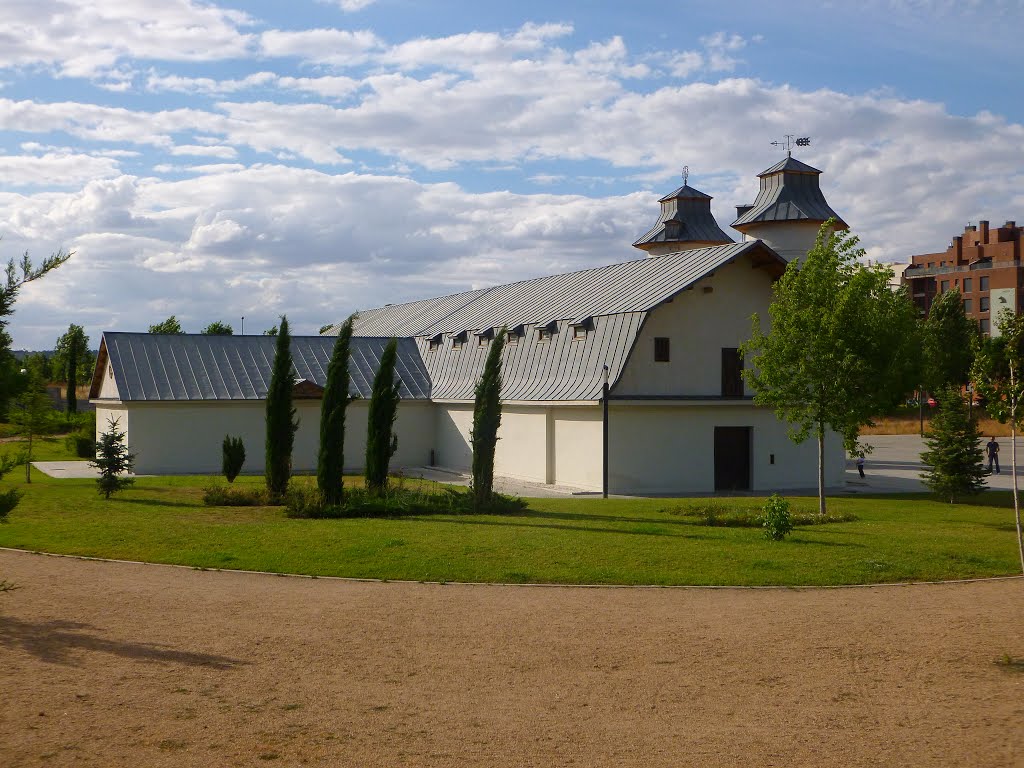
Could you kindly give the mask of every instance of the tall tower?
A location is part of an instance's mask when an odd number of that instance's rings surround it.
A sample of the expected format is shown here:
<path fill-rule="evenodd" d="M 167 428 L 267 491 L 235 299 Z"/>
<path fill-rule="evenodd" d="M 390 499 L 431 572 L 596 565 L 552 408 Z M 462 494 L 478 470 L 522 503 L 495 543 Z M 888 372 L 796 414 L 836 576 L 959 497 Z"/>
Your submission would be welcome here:
<path fill-rule="evenodd" d="M 760 189 L 754 204 L 737 206 L 737 218 L 731 226 L 742 233 L 745 239 L 761 239 L 774 250 L 788 260 L 802 259 L 814 245 L 817 233 L 822 223 L 830 218 L 836 218 L 836 229 L 848 229 L 848 225 L 829 206 L 819 186 L 821 171 L 795 159 L 787 152 L 787 158 L 759 174 Z"/>
<path fill-rule="evenodd" d="M 634 247 L 644 250 L 651 256 L 658 256 L 669 253 L 730 243 L 734 242 L 718 225 L 711 212 L 710 203 L 713 198 L 689 186 L 684 180 L 684 186 L 660 199 L 661 211 L 660 216 L 653 228 L 634 243 Z"/>

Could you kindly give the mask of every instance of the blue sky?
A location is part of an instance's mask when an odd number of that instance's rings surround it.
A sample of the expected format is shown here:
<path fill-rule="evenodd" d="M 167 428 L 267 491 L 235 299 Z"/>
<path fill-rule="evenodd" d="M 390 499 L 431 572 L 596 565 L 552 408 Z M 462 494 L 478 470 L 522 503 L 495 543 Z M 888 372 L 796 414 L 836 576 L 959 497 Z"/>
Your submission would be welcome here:
<path fill-rule="evenodd" d="M 483 3 L 458 0 L 307 0 L 218 3 L 189 0 L 5 0 L 0 12 L 0 256 L 44 255 L 60 247 L 76 251 L 71 263 L 24 291 L 10 329 L 17 347 L 47 348 L 72 321 L 84 326 L 96 345 L 102 330 L 141 330 L 173 313 L 193 332 L 215 319 L 261 331 L 286 312 L 298 332 L 311 333 L 357 309 L 644 256 L 629 245 L 656 219 L 658 197 L 678 185 L 680 168 L 689 165 L 691 184 L 714 196 L 713 210 L 724 228 L 757 191 L 756 174 L 782 157 L 771 143 L 787 134 L 811 135 L 813 145 L 796 156 L 821 169 L 825 196 L 859 234 L 870 258 L 903 262 L 909 254 L 941 249 L 968 221 L 1024 219 L 1024 101 L 1018 80 L 1024 66 L 1019 37 L 1024 11 L 1022 0 L 864 0 L 860 2 L 680 2 L 642 5 L 608 2 Z"/>

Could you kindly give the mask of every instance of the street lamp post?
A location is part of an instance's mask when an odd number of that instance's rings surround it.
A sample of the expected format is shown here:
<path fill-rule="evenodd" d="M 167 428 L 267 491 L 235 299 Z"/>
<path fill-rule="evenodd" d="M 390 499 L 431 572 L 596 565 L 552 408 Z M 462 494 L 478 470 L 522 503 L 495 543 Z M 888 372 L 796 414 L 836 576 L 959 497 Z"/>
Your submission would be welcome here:
<path fill-rule="evenodd" d="M 603 467 L 602 490 L 603 498 L 607 498 L 609 489 L 609 378 L 609 369 L 608 365 L 603 365 L 603 388 L 602 392 L 603 412 L 603 433 L 602 437 Z"/>

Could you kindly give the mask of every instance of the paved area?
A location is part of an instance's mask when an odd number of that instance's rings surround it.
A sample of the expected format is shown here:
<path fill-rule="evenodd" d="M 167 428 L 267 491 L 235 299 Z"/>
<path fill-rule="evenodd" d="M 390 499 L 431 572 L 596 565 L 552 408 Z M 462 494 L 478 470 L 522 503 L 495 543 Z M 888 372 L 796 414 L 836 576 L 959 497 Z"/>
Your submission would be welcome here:
<path fill-rule="evenodd" d="M 916 435 L 876 435 L 866 437 L 864 441 L 875 449 L 867 458 L 865 468 L 866 478 L 860 479 L 852 459 L 848 461 L 844 488 L 836 491 L 848 493 L 895 493 L 928 491 L 919 478 L 925 468 L 919 456 L 925 449 L 924 440 Z M 596 495 L 575 488 L 534 483 L 508 478 L 497 477 L 494 488 L 501 493 L 527 498 L 546 497 L 563 497 L 575 495 Z M 95 478 L 99 473 L 85 461 L 58 461 L 54 462 L 33 462 L 35 467 L 51 477 L 66 478 Z M 1001 437 L 996 440 L 1000 445 L 1002 473 L 990 475 L 987 479 L 989 488 L 1007 490 L 1013 486 L 1010 468 L 1011 447 L 1009 438 Z M 469 474 L 430 467 L 419 467 L 408 471 L 408 475 L 468 487 L 470 480 Z M 800 489 L 778 489 L 789 495 L 817 494 L 816 488 Z M 1017 446 L 1020 463 L 1024 466 L 1024 439 L 1018 437 Z M 1018 476 L 1024 476 L 1024 468 L 1018 468 Z M 1024 488 L 1024 478 L 1019 484 Z"/>

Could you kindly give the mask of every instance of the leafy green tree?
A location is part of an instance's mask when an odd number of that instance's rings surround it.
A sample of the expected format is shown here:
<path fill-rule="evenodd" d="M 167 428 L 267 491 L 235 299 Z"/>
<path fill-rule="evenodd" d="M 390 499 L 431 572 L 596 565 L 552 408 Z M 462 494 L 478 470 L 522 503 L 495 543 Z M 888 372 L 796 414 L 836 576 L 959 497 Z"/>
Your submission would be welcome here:
<path fill-rule="evenodd" d="M 91 357 L 89 353 L 89 338 L 82 327 L 72 323 L 68 329 L 57 341 L 53 363 L 60 381 L 67 382 L 67 411 L 72 414 L 77 413 L 77 396 L 76 391 L 78 382 L 86 380 L 91 373 L 91 367 L 87 372 L 83 367 L 83 363 L 88 364 Z"/>
<path fill-rule="evenodd" d="M 398 438 L 393 432 L 399 400 L 399 384 L 395 379 L 395 369 L 397 358 L 397 340 L 393 337 L 386 346 L 381 357 L 380 365 L 374 379 L 368 415 L 368 428 L 366 448 L 366 487 L 371 494 L 381 495 L 387 487 L 389 463 L 398 446 Z"/>
<path fill-rule="evenodd" d="M 241 437 L 232 437 L 226 434 L 222 446 L 222 473 L 231 484 L 238 475 L 244 464 L 246 456 L 243 442 Z"/>
<path fill-rule="evenodd" d="M 279 332 L 278 326 L 274 326 L 269 329 L 263 331 L 263 335 L 268 336 L 277 336 Z"/>
<path fill-rule="evenodd" d="M 10 422 L 16 426 L 18 433 L 27 439 L 25 466 L 26 483 L 31 483 L 31 464 L 35 439 L 52 431 L 55 413 L 53 402 L 46 392 L 44 382 L 32 376 L 22 391 L 16 396 L 9 414 Z"/>
<path fill-rule="evenodd" d="M 28 371 L 30 376 L 35 376 L 40 380 L 47 383 L 59 380 L 59 376 L 54 378 L 51 361 L 51 358 L 42 352 L 33 352 L 26 356 L 22 362 L 24 368 Z"/>
<path fill-rule="evenodd" d="M 8 318 L 14 313 L 14 305 L 21 289 L 25 284 L 35 281 L 65 263 L 74 254 L 58 251 L 45 259 L 37 268 L 32 262 L 28 254 L 24 254 L 18 264 L 12 259 L 8 262 L 3 278 L 0 282 L 0 411 L 6 412 L 10 398 L 24 385 L 24 378 L 20 374 L 21 367 L 11 352 L 12 339 L 6 329 L 9 323 Z"/>
<path fill-rule="evenodd" d="M 125 441 L 126 433 L 119 429 L 119 420 L 110 416 L 107 431 L 103 432 L 96 444 L 96 458 L 88 463 L 100 471 L 97 481 L 99 493 L 109 500 L 111 495 L 132 485 L 135 480 L 129 475 L 133 471 L 136 454 L 129 452 Z"/>
<path fill-rule="evenodd" d="M 295 436 L 298 426 L 292 400 L 294 383 L 293 363 L 291 354 L 289 326 L 286 317 L 282 315 L 276 342 L 276 348 L 266 405 L 265 481 L 268 492 L 275 499 L 281 499 L 287 491 L 291 472 L 291 460 Z"/>
<path fill-rule="evenodd" d="M 984 399 L 986 412 L 1002 423 L 1009 423 L 1011 428 L 1011 468 L 1015 519 L 1022 572 L 1024 572 L 1024 535 L 1022 529 L 1017 473 L 1016 434 L 1024 418 L 1024 383 L 1021 376 L 1024 365 L 1024 315 L 1015 315 L 1011 310 L 1003 310 L 998 316 L 997 321 L 1000 337 L 980 341 L 975 350 L 975 358 L 971 373 L 977 394 Z"/>
<path fill-rule="evenodd" d="M 214 321 L 200 331 L 201 334 L 206 335 L 233 335 L 233 329 L 231 325 L 218 321 Z"/>
<path fill-rule="evenodd" d="M 985 487 L 983 457 L 981 446 L 981 437 L 975 420 L 971 418 L 959 385 L 948 384 L 938 393 L 939 397 L 937 411 L 931 421 L 930 428 L 925 435 L 925 442 L 928 449 L 921 454 L 922 462 L 930 468 L 924 473 L 923 482 L 937 495 L 955 504 L 961 497 L 978 495 Z"/>
<path fill-rule="evenodd" d="M 165 320 L 154 325 L 149 326 L 148 332 L 151 334 L 167 334 L 180 335 L 184 333 L 181 325 L 174 314 Z"/>
<path fill-rule="evenodd" d="M 318 333 L 322 335 L 323 334 L 334 326 L 332 322 L 319 327 Z"/>
<path fill-rule="evenodd" d="M 502 365 L 501 357 L 507 330 L 503 327 L 492 341 L 482 375 L 475 388 L 474 412 L 471 439 L 473 452 L 472 461 L 472 488 L 474 508 L 478 511 L 484 510 L 491 501 L 493 493 L 494 465 L 495 453 L 501 419 L 500 391 L 502 383 L 501 371 Z"/>
<path fill-rule="evenodd" d="M 814 246 L 802 264 L 790 261 L 782 278 L 775 284 L 769 314 L 772 323 L 768 333 L 762 332 L 759 316 L 754 315 L 751 339 L 740 348 L 752 364 L 742 375 L 755 392 L 755 403 L 773 408 L 779 418 L 790 423 L 789 437 L 799 444 L 812 436 L 817 439 L 819 460 L 818 483 L 820 514 L 825 515 L 824 444 L 828 427 L 841 435 L 848 450 L 864 451 L 858 442 L 861 427 L 870 423 L 872 418 L 899 403 L 918 381 L 919 371 L 916 312 L 904 289 L 891 291 L 888 282 L 893 272 L 882 266 L 867 267 L 859 261 L 864 255 L 857 238 L 848 232 L 833 232 L 834 219 L 823 223 Z"/>
<path fill-rule="evenodd" d="M 951 290 L 941 294 L 932 305 L 922 328 L 922 374 L 924 386 L 929 392 L 939 393 L 948 385 L 962 386 L 968 382 L 974 353 L 977 326 L 965 315 L 962 297 L 958 290 Z"/>
<path fill-rule="evenodd" d="M 336 339 L 328 369 L 321 408 L 320 439 L 317 470 L 317 483 L 325 503 L 329 505 L 339 505 L 343 500 L 344 439 L 346 412 L 349 401 L 349 362 L 354 316 L 348 318 L 342 326 Z"/>

